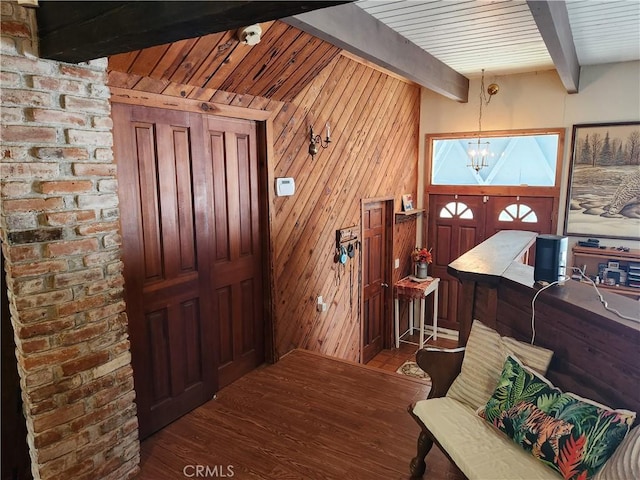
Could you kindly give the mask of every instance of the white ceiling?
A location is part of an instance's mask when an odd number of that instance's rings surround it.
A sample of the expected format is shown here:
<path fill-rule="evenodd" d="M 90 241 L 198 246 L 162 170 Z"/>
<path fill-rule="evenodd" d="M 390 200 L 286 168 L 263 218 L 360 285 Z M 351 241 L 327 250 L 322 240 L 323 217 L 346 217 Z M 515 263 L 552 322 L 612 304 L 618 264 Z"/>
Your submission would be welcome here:
<path fill-rule="evenodd" d="M 528 5 L 525 0 L 486 1 L 480 0 L 358 0 L 356 5 L 459 73 L 468 77 L 480 76 L 482 69 L 491 74 L 518 73 L 554 69 L 554 64 Z M 640 0 L 566 0 L 567 10 L 578 62 L 582 66 L 634 60 L 640 60 Z"/>

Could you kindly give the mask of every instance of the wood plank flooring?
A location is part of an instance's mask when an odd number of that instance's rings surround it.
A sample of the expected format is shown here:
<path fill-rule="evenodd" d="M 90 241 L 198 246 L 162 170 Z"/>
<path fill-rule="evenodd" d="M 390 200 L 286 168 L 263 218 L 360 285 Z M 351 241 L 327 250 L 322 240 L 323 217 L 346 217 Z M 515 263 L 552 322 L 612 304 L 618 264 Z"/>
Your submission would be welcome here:
<path fill-rule="evenodd" d="M 406 412 L 407 404 L 427 396 L 429 387 L 424 382 L 376 368 L 340 360 L 301 350 L 293 350 L 274 365 L 261 367 L 221 390 L 218 397 L 186 415 L 142 443 L 140 479 L 167 480 L 195 476 L 198 467 L 211 478 L 232 478 L 239 479 L 372 480 L 409 479 L 408 465 L 415 452 L 415 443 L 420 429 Z M 465 478 L 435 447 L 428 457 L 428 479 L 433 480 L 459 480 Z"/>
<path fill-rule="evenodd" d="M 406 361 L 415 361 L 415 353 L 418 346 L 401 342 L 398 349 L 385 349 L 378 354 L 366 364 L 369 366 L 380 368 L 387 371 L 394 372 Z M 426 343 L 431 346 L 436 346 L 446 348 L 454 348 L 458 346 L 457 340 L 451 340 L 440 336 L 437 340 L 429 339 Z M 404 338 L 417 343 L 419 339 L 418 335 L 410 335 Z"/>

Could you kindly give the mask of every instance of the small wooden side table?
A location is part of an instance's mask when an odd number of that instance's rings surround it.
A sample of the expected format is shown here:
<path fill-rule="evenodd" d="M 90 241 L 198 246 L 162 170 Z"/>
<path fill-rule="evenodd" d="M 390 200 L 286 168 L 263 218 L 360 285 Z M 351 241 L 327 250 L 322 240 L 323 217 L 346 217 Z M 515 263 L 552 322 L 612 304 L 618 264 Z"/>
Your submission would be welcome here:
<path fill-rule="evenodd" d="M 400 342 L 413 344 L 423 348 L 425 341 L 425 315 L 424 311 L 425 299 L 429 294 L 434 293 L 433 312 L 433 333 L 427 340 L 432 337 L 437 340 L 438 289 L 440 279 L 430 277 L 423 280 L 419 280 L 414 277 L 405 277 L 397 282 L 394 286 L 395 304 L 395 345 L 398 349 Z M 404 333 L 400 334 L 399 327 L 399 303 L 401 299 L 410 301 L 409 312 L 409 327 Z M 414 330 L 414 300 L 420 299 L 419 329 L 420 331 L 420 339 L 419 343 L 414 342 L 402 339 L 408 334 L 412 334 Z"/>

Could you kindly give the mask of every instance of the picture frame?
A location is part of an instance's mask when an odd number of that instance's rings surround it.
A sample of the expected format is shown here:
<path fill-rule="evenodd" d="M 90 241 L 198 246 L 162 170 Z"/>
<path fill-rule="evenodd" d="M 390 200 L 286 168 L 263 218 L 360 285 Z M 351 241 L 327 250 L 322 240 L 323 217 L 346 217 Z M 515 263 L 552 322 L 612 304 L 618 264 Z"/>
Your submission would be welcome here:
<path fill-rule="evenodd" d="M 640 178 L 640 122 L 620 122 L 616 123 L 578 124 L 573 125 L 571 160 L 569 168 L 564 227 L 564 235 L 613 238 L 632 240 L 640 240 L 640 201 L 637 195 Z"/>
<path fill-rule="evenodd" d="M 402 207 L 405 212 L 411 211 L 415 208 L 413 206 L 412 195 L 410 194 L 403 194 L 402 197 Z"/>

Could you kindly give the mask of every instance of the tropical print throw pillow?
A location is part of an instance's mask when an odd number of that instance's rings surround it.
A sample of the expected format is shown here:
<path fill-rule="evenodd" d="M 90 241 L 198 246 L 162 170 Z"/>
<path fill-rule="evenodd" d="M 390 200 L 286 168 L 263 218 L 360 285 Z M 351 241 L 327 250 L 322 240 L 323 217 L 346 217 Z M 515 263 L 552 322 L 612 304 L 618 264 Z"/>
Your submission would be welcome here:
<path fill-rule="evenodd" d="M 585 480 L 592 477 L 604 464 L 624 438 L 635 419 L 636 413 L 625 410 L 614 410 L 571 393 L 563 393 L 547 380 L 521 364 L 516 357 L 508 356 L 496 389 L 484 408 L 479 409 L 478 414 L 507 435 L 524 449 L 544 463 L 557 471 L 567 480 Z"/>

